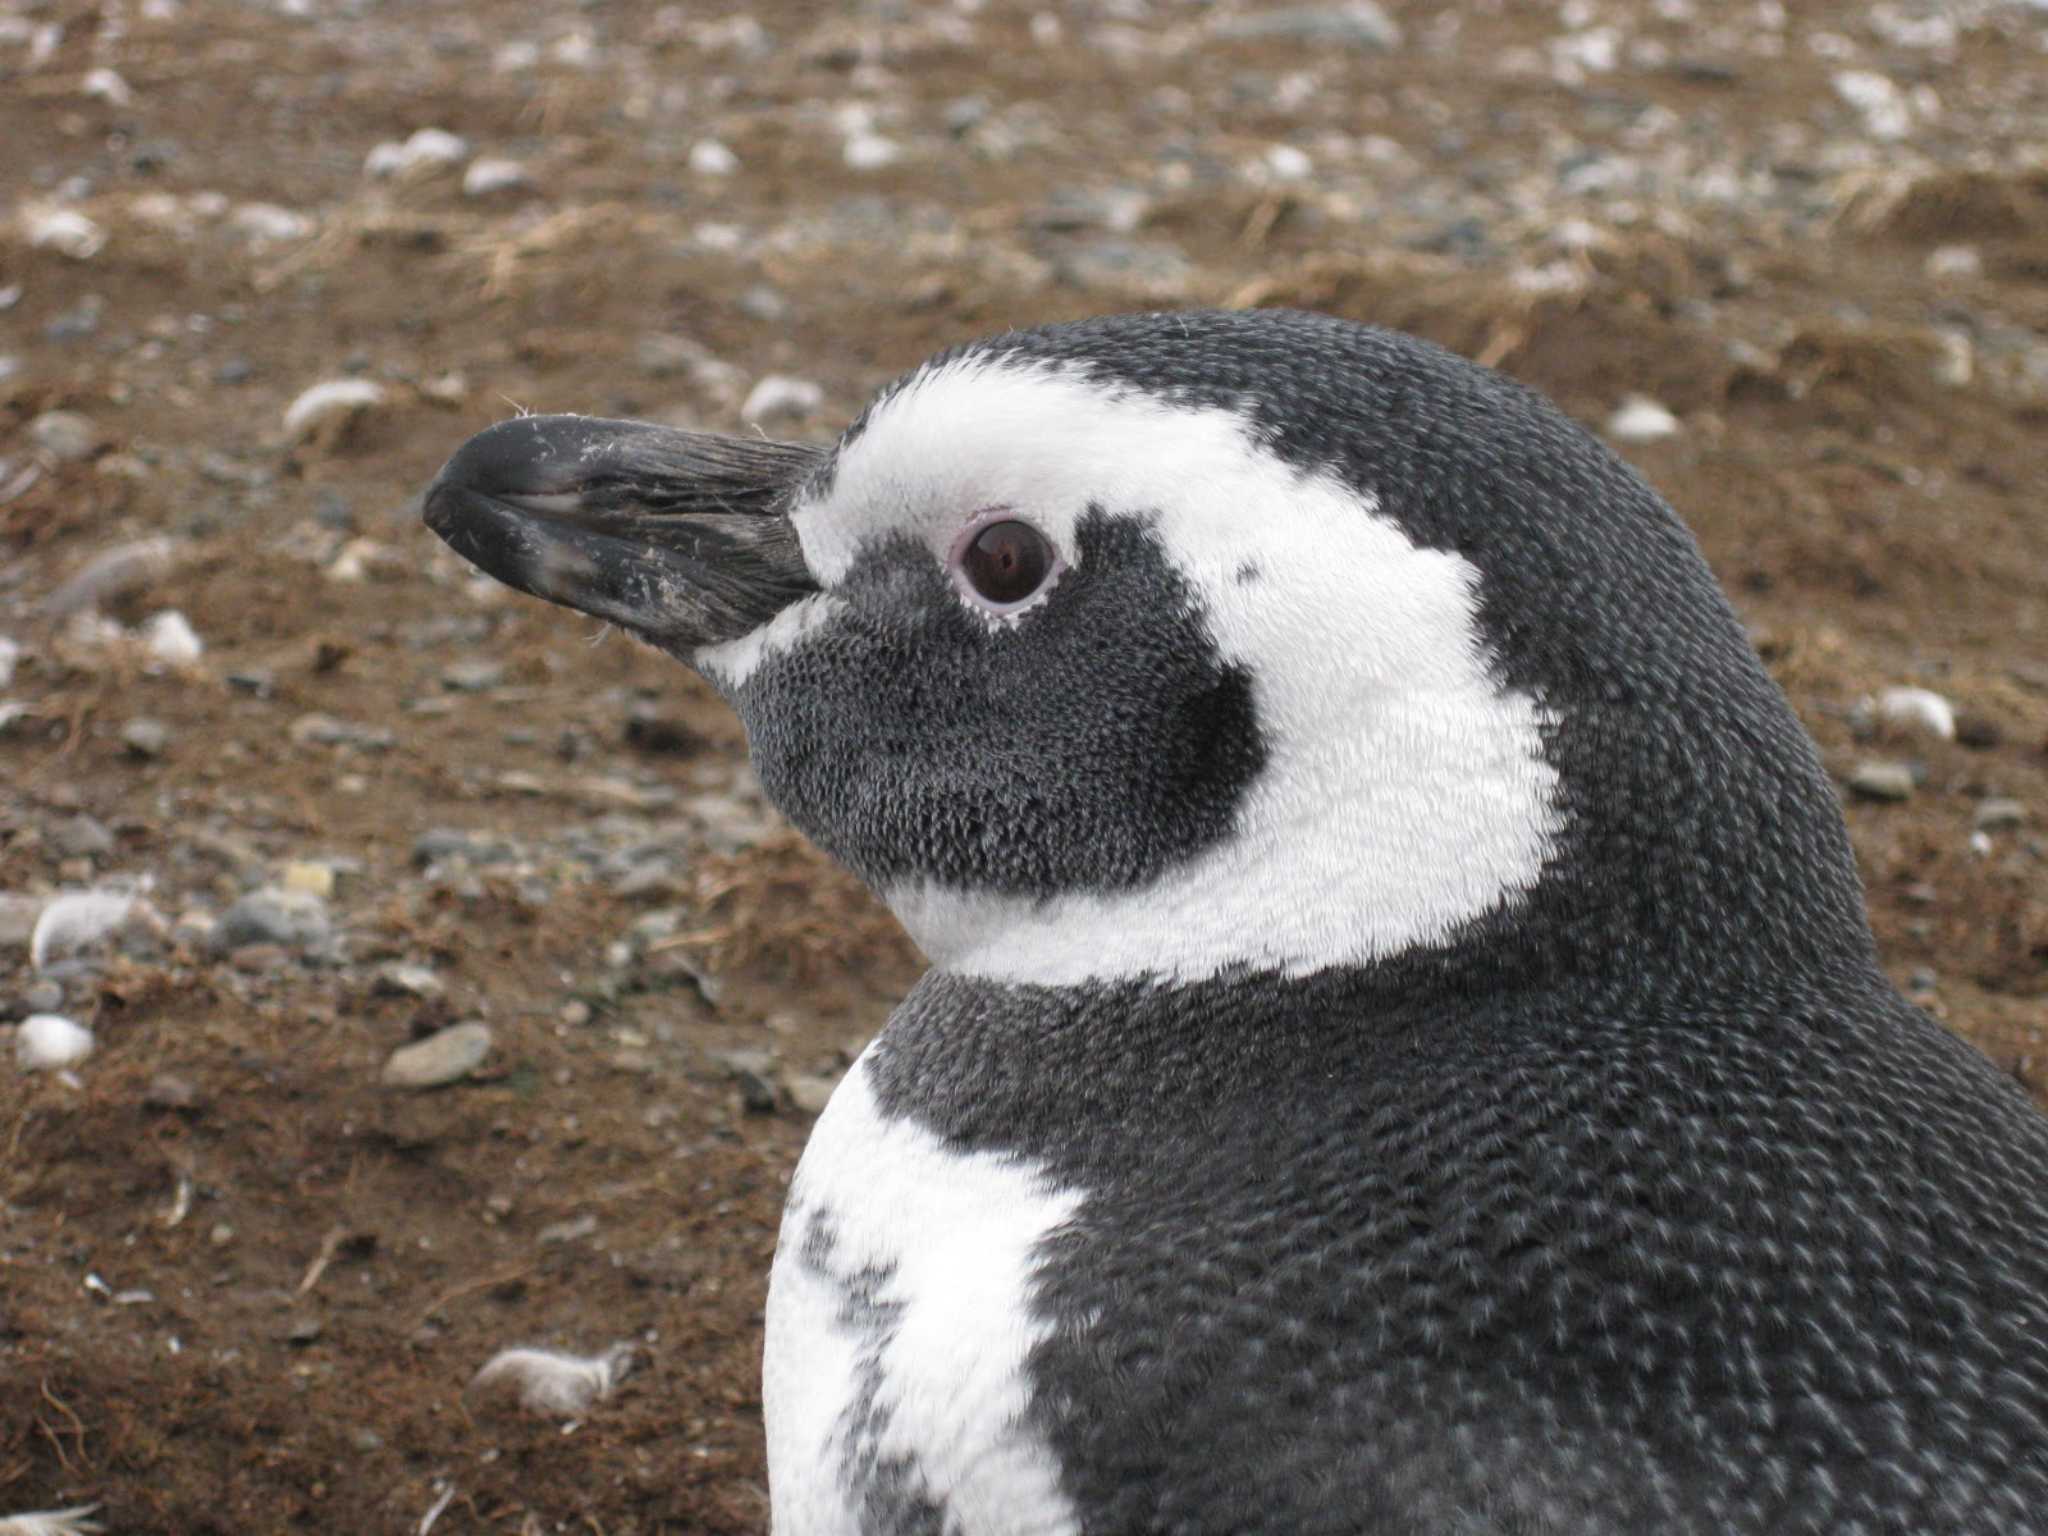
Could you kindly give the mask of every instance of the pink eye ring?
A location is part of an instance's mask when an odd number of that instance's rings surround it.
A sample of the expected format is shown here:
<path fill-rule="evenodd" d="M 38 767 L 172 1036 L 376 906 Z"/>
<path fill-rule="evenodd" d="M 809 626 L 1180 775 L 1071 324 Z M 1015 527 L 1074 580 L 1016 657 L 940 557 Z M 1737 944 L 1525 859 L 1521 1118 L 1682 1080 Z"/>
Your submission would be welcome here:
<path fill-rule="evenodd" d="M 1065 566 L 1051 540 L 1032 524 L 997 511 L 971 522 L 956 542 L 949 566 L 958 587 L 980 608 L 998 616 L 1016 613 L 1048 590 Z"/>

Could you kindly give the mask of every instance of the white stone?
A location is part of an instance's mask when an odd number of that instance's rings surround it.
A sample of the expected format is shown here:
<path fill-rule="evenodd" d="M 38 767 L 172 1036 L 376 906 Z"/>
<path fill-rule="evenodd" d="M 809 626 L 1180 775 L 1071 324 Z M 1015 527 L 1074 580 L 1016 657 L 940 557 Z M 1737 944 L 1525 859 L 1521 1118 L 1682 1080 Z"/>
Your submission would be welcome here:
<path fill-rule="evenodd" d="M 170 666 L 188 666 L 197 662 L 205 652 L 204 644 L 183 614 L 177 610 L 166 610 L 153 615 L 141 628 L 141 639 L 153 658 Z"/>
<path fill-rule="evenodd" d="M 495 193 L 527 187 L 532 183 L 529 174 L 522 163 L 511 159 L 480 157 L 468 166 L 462 184 L 465 196 L 484 197 Z"/>
<path fill-rule="evenodd" d="M 1904 728 L 1932 735 L 1944 740 L 1954 740 L 1956 731 L 1954 708 L 1950 702 L 1939 694 L 1924 688 L 1901 686 L 1887 689 L 1876 697 L 1875 712 L 1878 719 L 1888 726 Z"/>
<path fill-rule="evenodd" d="M 1670 410 L 1650 397 L 1638 394 L 1627 397 L 1605 425 L 1608 435 L 1621 442 L 1636 443 L 1650 442 L 1670 437 L 1680 431 L 1680 422 Z"/>
<path fill-rule="evenodd" d="M 741 420 L 751 423 L 762 423 L 781 418 L 801 418 L 817 410 L 823 404 L 824 392 L 821 386 L 812 381 L 788 376 L 771 374 L 762 378 L 748 394 L 740 409 Z"/>
<path fill-rule="evenodd" d="M 95 1041 L 91 1031 L 67 1018 L 53 1014 L 36 1014 L 26 1018 L 17 1029 L 15 1047 L 17 1065 L 24 1071 L 60 1070 L 77 1064 L 91 1054 Z"/>
<path fill-rule="evenodd" d="M 723 143 L 714 139 L 705 139 L 694 144 L 689 155 L 689 163 L 692 170 L 702 175 L 724 177 L 732 174 L 740 167 L 738 157 Z"/>
<path fill-rule="evenodd" d="M 883 168 L 900 160 L 903 152 L 900 145 L 888 137 L 872 132 L 859 132 L 846 139 L 842 152 L 844 163 L 850 168 L 858 170 L 871 170 Z"/>
<path fill-rule="evenodd" d="M 1307 153 L 1292 145 L 1278 144 L 1269 149 L 1265 158 L 1267 169 L 1277 179 L 1283 181 L 1299 181 L 1308 178 L 1314 171 L 1314 162 Z"/>
<path fill-rule="evenodd" d="M 51 249 L 73 260 L 90 260 L 104 248 L 107 238 L 105 230 L 89 217 L 75 209 L 49 204 L 30 204 L 22 207 L 18 219 L 31 247 Z"/>
<path fill-rule="evenodd" d="M 285 243 L 304 239 L 314 233 L 315 221 L 307 215 L 274 203 L 255 202 L 241 205 L 234 210 L 229 221 L 231 228 L 253 242 L 268 244 Z"/>
<path fill-rule="evenodd" d="M 402 142 L 384 142 L 374 147 L 365 161 L 365 173 L 376 179 L 409 176 L 460 163 L 469 156 L 469 146 L 464 139 L 445 130 L 430 127 L 419 129 Z"/>
<path fill-rule="evenodd" d="M 1908 99 L 1892 79 L 1873 71 L 1846 70 L 1835 73 L 1831 82 L 1836 94 L 1861 116 L 1865 130 L 1871 137 L 1883 141 L 1895 141 L 1905 138 L 1913 126 L 1913 111 Z"/>
<path fill-rule="evenodd" d="M 109 68 L 99 67 L 88 71 L 81 80 L 81 92 L 88 97 L 104 101 L 116 107 L 127 107 L 133 103 L 134 94 L 131 88 L 117 72 Z"/>
<path fill-rule="evenodd" d="M 493 1040 L 489 1027 L 479 1021 L 455 1025 L 395 1051 L 386 1062 L 381 1078 L 388 1087 L 423 1089 L 454 1083 L 474 1070 L 488 1054 Z"/>
<path fill-rule="evenodd" d="M 1982 255 L 1977 247 L 1967 244 L 1946 244 L 1934 247 L 1925 258 L 1924 271 L 1931 280 L 1971 279 L 1980 275 L 1983 268 Z"/>

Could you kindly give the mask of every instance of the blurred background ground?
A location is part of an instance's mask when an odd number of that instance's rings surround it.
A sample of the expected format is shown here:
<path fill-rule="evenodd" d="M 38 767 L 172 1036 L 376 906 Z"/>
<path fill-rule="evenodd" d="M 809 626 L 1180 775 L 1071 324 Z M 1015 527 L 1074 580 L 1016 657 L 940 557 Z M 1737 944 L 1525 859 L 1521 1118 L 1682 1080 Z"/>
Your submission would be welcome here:
<path fill-rule="evenodd" d="M 0 1019 L 63 1015 L 96 1040 L 70 1073 L 0 1070 L 0 1513 L 96 1501 L 112 1531 L 762 1531 L 766 1514 L 756 1374 L 762 1298 L 781 1194 L 812 1113 L 918 966 L 892 922 L 760 804 L 731 718 L 680 669 L 584 621 L 476 582 L 418 526 L 417 491 L 463 436 L 520 406 L 827 437 L 877 384 L 935 348 L 1000 327 L 1141 306 L 1295 303 L 1413 329 L 1537 384 L 1640 464 L 1686 515 L 1842 785 L 1886 960 L 1902 986 L 2041 1092 L 2048 1080 L 2048 7 L 2026 3 L 1199 4 L 789 3 L 0 0 Z M 569 1426 L 463 1390 L 483 1361 L 510 1344 L 634 1351 L 626 1380 Z M 438 1090 L 387 1087 L 388 1058 L 458 1022 L 488 1026 L 488 1052 L 425 1066 Z"/>

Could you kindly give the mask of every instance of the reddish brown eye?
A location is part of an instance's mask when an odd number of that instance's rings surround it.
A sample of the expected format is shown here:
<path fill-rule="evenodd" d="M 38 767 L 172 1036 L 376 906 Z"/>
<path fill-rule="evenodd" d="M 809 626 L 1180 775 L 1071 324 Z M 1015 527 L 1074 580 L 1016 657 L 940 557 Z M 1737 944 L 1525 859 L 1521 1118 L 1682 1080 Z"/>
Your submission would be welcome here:
<path fill-rule="evenodd" d="M 1010 606 L 1029 598 L 1043 586 L 1055 565 L 1055 552 L 1047 539 L 1036 529 L 1022 521 L 1008 520 L 992 523 L 980 531 L 960 553 L 960 567 L 963 578 L 976 594 L 991 605 Z"/>

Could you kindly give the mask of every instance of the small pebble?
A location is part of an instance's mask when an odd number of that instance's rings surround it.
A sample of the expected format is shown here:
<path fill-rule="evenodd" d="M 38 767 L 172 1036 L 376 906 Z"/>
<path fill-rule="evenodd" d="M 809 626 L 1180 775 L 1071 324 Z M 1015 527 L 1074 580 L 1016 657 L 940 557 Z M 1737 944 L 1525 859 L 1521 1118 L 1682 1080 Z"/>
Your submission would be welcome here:
<path fill-rule="evenodd" d="M 80 91 L 88 98 L 100 100 L 119 109 L 133 105 L 134 92 L 122 76 L 111 68 L 97 67 L 87 71 L 80 81 Z"/>
<path fill-rule="evenodd" d="M 1973 827 L 1980 832 L 2007 830 L 2024 825 L 2029 818 L 2028 808 L 2021 800 L 2005 797 L 1991 797 L 1980 802 L 1973 815 Z"/>
<path fill-rule="evenodd" d="M 62 1016 L 49 1013 L 36 1013 L 24 1020 L 17 1028 L 15 1044 L 17 1066 L 24 1071 L 62 1070 L 84 1060 L 94 1049 L 94 1037 L 90 1030 Z"/>
<path fill-rule="evenodd" d="M 345 746 L 371 752 L 383 752 L 395 745 L 395 736 L 390 731 L 360 725 L 323 714 L 314 713 L 303 716 L 293 722 L 288 732 L 293 743 L 302 745 Z"/>
<path fill-rule="evenodd" d="M 464 175 L 462 189 L 466 196 L 480 198 L 503 192 L 521 190 L 531 186 L 531 178 L 525 166 L 518 161 L 500 158 L 479 157 L 469 165 Z"/>
<path fill-rule="evenodd" d="M 1910 799 L 1916 787 L 1916 776 L 1909 765 L 1890 761 L 1870 760 L 1857 765 L 1849 780 L 1849 787 L 1857 796 L 1874 801 L 1898 802 Z"/>
<path fill-rule="evenodd" d="M 445 989 L 438 975 L 430 967 L 393 961 L 379 968 L 372 982 L 372 993 L 389 996 L 408 996 L 424 1000 L 441 996 Z"/>
<path fill-rule="evenodd" d="M 279 946 L 288 950 L 304 951 L 324 948 L 332 933 L 326 903 L 321 896 L 307 890 L 276 886 L 259 889 L 239 899 L 220 916 L 212 935 L 213 946 L 219 952 L 237 951 L 249 946 Z"/>
<path fill-rule="evenodd" d="M 115 546 L 96 556 L 41 601 L 40 610 L 48 616 L 61 618 L 90 607 L 105 605 L 135 594 L 169 574 L 176 564 L 177 549 L 168 537 L 153 537 Z"/>
<path fill-rule="evenodd" d="M 848 168 L 856 170 L 876 170 L 892 165 L 902 158 L 903 148 L 891 138 L 871 132 L 859 132 L 847 138 L 842 148 L 842 157 Z"/>
<path fill-rule="evenodd" d="M 802 418 L 821 407 L 825 397 L 823 388 L 811 380 L 772 374 L 761 379 L 748 394 L 740 409 L 742 421 L 759 424 L 782 418 Z"/>
<path fill-rule="evenodd" d="M 1931 250 L 1925 260 L 1924 269 L 1927 276 L 1936 281 L 1975 278 L 1981 274 L 1983 264 L 1981 254 L 1976 246 L 1964 244 L 1939 245 Z"/>
<path fill-rule="evenodd" d="M 469 156 L 469 146 L 461 137 L 442 129 L 429 127 L 418 130 L 402 142 L 391 141 L 377 144 L 365 159 L 364 172 L 374 179 L 401 178 L 430 173 L 439 168 L 459 163 Z"/>
<path fill-rule="evenodd" d="M 282 872 L 281 885 L 287 890 L 307 893 L 325 900 L 333 896 L 337 882 L 337 873 L 333 865 L 316 861 L 294 861 L 287 864 Z"/>
<path fill-rule="evenodd" d="M 1667 408 L 1650 397 L 1639 394 L 1628 396 L 1605 425 L 1608 435 L 1621 442 L 1638 443 L 1657 441 L 1674 435 L 1680 431 L 1680 422 Z"/>
<path fill-rule="evenodd" d="M 50 842 L 66 857 L 100 858 L 114 851 L 115 843 L 113 835 L 105 825 L 89 815 L 81 814 L 57 822 L 50 832 Z"/>
<path fill-rule="evenodd" d="M 691 169 L 701 175 L 721 177 L 733 174 L 739 168 L 739 160 L 732 150 L 718 140 L 702 140 L 693 145 L 688 158 Z"/>
<path fill-rule="evenodd" d="M 1214 24 L 1215 35 L 1231 41 L 1282 40 L 1371 51 L 1389 50 L 1400 46 L 1402 29 L 1375 0 L 1349 0 L 1349 4 L 1284 6 L 1228 17 Z"/>
<path fill-rule="evenodd" d="M 28 947 L 44 905 L 42 898 L 12 893 L 0 893 L 0 952 L 23 950 Z"/>
<path fill-rule="evenodd" d="M 121 741 L 128 754 L 136 758 L 146 760 L 160 758 L 168 746 L 170 735 L 168 727 L 160 721 L 147 717 L 137 717 L 127 722 L 122 728 Z"/>
<path fill-rule="evenodd" d="M 231 228 L 255 244 L 281 244 L 308 238 L 317 227 L 311 217 L 274 203 L 255 202 L 242 205 L 235 209 L 228 221 Z"/>
<path fill-rule="evenodd" d="M 1950 701 L 1933 691 L 1915 687 L 1894 687 L 1880 693 L 1875 702 L 1876 717 L 1887 726 L 1928 734 L 1944 740 L 1954 740 L 1956 733 L 1955 713 Z"/>
<path fill-rule="evenodd" d="M 186 667 L 194 665 L 204 653 L 204 644 L 181 611 L 166 610 L 154 614 L 141 628 L 141 637 L 152 658 L 171 666 Z"/>
<path fill-rule="evenodd" d="M 76 462 L 90 457 L 104 440 L 103 434 L 91 419 L 77 412 L 55 410 L 44 412 L 33 418 L 28 427 L 29 440 L 52 459 L 60 463 Z"/>
<path fill-rule="evenodd" d="M 18 218 L 31 247 L 51 249 L 68 258 L 79 261 L 91 260 L 104 248 L 107 238 L 106 230 L 76 209 L 45 204 L 32 204 L 22 208 Z"/>
<path fill-rule="evenodd" d="M 487 660 L 477 659 L 454 663 L 444 668 L 440 675 L 441 686 L 450 691 L 468 693 L 482 693 L 498 687 L 505 681 L 506 669 L 502 663 Z"/>
<path fill-rule="evenodd" d="M 427 1089 L 456 1082 L 478 1067 L 488 1054 L 493 1040 L 489 1027 L 477 1021 L 455 1025 L 393 1052 L 383 1068 L 382 1079 L 387 1086 L 408 1089 Z"/>

